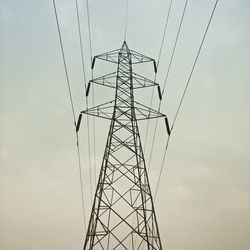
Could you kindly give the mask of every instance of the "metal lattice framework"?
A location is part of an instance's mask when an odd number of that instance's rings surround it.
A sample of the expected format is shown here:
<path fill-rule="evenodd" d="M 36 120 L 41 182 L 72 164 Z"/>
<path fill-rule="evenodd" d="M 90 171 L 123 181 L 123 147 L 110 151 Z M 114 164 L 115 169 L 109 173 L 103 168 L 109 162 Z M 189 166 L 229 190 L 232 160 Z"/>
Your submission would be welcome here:
<path fill-rule="evenodd" d="M 95 116 L 111 120 L 108 136 L 96 190 L 84 245 L 84 249 L 144 249 L 162 249 L 161 243 L 149 181 L 138 127 L 137 121 L 154 118 L 164 117 L 166 116 L 146 106 L 134 101 L 134 89 L 140 88 L 157 86 L 159 91 L 159 85 L 154 82 L 144 77 L 132 72 L 132 65 L 140 63 L 152 62 L 156 71 L 155 61 L 151 58 L 129 49 L 125 41 L 120 49 L 105 53 L 94 57 L 92 67 L 93 69 L 96 59 L 118 64 L 117 71 L 95 79 L 90 81 L 87 90 L 87 96 L 90 88 L 90 84 L 97 84 L 113 88 L 115 88 L 115 98 L 114 100 L 81 112 L 80 117 L 83 113 L 89 115 Z M 79 121 L 77 128 L 79 130 Z"/>

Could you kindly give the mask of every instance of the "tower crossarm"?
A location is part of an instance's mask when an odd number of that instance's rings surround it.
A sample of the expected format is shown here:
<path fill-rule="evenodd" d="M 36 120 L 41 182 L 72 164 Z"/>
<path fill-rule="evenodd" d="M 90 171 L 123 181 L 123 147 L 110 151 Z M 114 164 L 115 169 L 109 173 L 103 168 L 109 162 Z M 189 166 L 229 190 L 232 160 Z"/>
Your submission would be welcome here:
<path fill-rule="evenodd" d="M 148 87 L 159 86 L 159 84 L 149 79 L 145 78 L 145 77 L 133 72 L 132 77 L 133 75 L 133 88 L 136 89 Z"/>
<path fill-rule="evenodd" d="M 89 83 L 90 84 L 94 83 L 100 85 L 107 87 L 113 88 L 115 89 L 116 87 L 117 77 L 121 79 L 120 80 L 122 83 L 123 81 L 126 82 L 119 76 L 117 76 L 117 72 L 114 72 L 101 76 L 91 80 Z M 132 72 L 133 88 L 136 89 L 142 88 L 149 87 L 159 86 L 159 84 L 147 78 L 136 73 Z"/>
<path fill-rule="evenodd" d="M 119 62 L 119 56 L 122 52 L 121 49 L 116 49 L 118 50 L 113 50 L 109 52 L 103 53 L 98 55 L 93 58 L 91 67 L 94 68 L 95 63 L 96 59 L 98 59 L 113 63 L 118 64 Z M 153 62 L 154 69 L 155 73 L 157 72 L 157 68 L 156 61 L 152 58 L 142 54 L 133 50 L 129 50 L 130 54 L 131 64 L 136 64 L 149 62 Z M 127 46 L 126 42 L 124 42 L 126 46 Z"/>
<path fill-rule="evenodd" d="M 106 119 L 111 120 L 113 119 L 113 111 L 115 103 L 115 99 L 114 101 L 107 102 L 103 104 L 90 108 L 81 112 L 81 114 L 85 114 L 97 117 Z M 138 102 L 134 102 L 134 107 L 136 115 L 138 121 L 151 119 L 163 117 L 167 117 L 165 115 L 161 113 Z M 119 105 L 119 107 L 117 107 L 117 112 L 120 112 L 118 113 L 116 118 L 120 118 L 118 119 L 124 121 L 129 121 L 130 117 L 129 116 L 130 109 L 128 107 L 127 110 L 125 105 L 123 106 Z"/>

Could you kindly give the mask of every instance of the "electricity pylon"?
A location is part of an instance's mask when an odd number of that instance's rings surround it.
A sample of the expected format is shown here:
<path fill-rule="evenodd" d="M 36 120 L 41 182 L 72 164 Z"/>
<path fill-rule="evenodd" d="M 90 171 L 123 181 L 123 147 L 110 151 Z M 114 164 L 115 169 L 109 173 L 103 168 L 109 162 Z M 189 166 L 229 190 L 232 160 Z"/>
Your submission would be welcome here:
<path fill-rule="evenodd" d="M 144 249 L 162 249 L 161 243 L 149 181 L 143 152 L 141 142 L 137 121 L 142 120 L 163 117 L 167 120 L 165 116 L 157 111 L 139 103 L 134 100 L 134 89 L 157 86 L 160 99 L 161 97 L 161 92 L 158 84 L 132 71 L 132 65 L 140 63 L 153 62 L 154 68 L 156 73 L 156 63 L 153 59 L 129 49 L 125 41 L 121 48 L 93 57 L 92 70 L 97 59 L 117 64 L 117 71 L 95 79 L 91 80 L 88 85 L 86 95 L 88 95 L 90 89 L 90 85 L 94 83 L 115 89 L 115 100 L 93 107 L 81 112 L 77 124 L 77 130 L 79 129 L 82 113 L 111 120 L 109 131 L 99 176 L 84 245 L 84 250 L 95 249 Z"/>

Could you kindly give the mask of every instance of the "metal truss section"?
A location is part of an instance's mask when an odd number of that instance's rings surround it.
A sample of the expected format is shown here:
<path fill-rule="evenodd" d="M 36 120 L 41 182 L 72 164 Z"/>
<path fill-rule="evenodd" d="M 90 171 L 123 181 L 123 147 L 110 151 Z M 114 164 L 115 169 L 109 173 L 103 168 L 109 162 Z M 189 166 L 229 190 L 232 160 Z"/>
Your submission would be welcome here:
<path fill-rule="evenodd" d="M 109 52 L 104 53 L 96 56 L 93 58 L 92 67 L 93 69 L 95 62 L 95 60 L 98 59 L 118 64 L 119 62 L 119 56 L 121 53 L 121 49 L 116 49 L 118 50 L 113 50 Z M 131 64 L 136 64 L 140 63 L 153 62 L 155 72 L 157 72 L 157 68 L 155 60 L 138 52 L 131 50 L 129 50 L 131 62 Z"/>
<path fill-rule="evenodd" d="M 93 83 L 100 85 L 106 86 L 107 87 L 116 88 L 117 72 L 114 72 L 91 80 L 90 82 Z M 136 89 L 148 87 L 159 86 L 159 84 L 155 83 L 155 82 L 140 75 L 133 72 L 132 73 L 133 88 Z M 120 79 L 121 82 L 125 81 L 122 76 Z"/>
<path fill-rule="evenodd" d="M 115 100 L 93 107 L 81 112 L 82 114 L 86 114 L 97 117 L 112 120 L 113 118 L 113 111 L 115 103 Z M 137 121 L 152 119 L 156 118 L 165 117 L 165 115 L 144 105 L 137 102 L 134 102 L 134 108 L 136 116 Z M 129 121 L 131 117 L 130 118 L 131 107 L 128 106 L 127 103 L 117 103 L 119 104 L 117 108 L 116 119 L 119 118 L 119 120 L 125 121 Z"/>
<path fill-rule="evenodd" d="M 134 89 L 139 88 L 153 86 L 159 86 L 156 83 L 132 72 L 132 64 L 141 62 L 152 61 L 154 60 L 129 49 L 125 41 L 120 49 L 94 57 L 104 60 L 117 63 L 118 67 L 116 72 L 95 79 L 90 82 L 110 87 L 115 88 L 115 98 L 114 100 L 86 110 L 81 113 L 111 120 L 108 136 L 102 162 L 86 236 L 84 246 L 84 250 L 116 250 L 121 250 L 125 249 L 130 250 L 140 250 L 144 249 L 153 250 L 162 250 L 162 246 L 150 187 L 148 177 L 137 121 L 161 117 L 166 117 L 163 114 L 139 103 L 134 100 Z"/>

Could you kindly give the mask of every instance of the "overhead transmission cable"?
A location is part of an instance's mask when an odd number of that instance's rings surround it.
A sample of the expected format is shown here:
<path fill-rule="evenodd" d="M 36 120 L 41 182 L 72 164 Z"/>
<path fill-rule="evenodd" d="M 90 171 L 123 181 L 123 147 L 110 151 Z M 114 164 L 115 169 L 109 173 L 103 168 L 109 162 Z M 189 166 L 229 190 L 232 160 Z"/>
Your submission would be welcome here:
<path fill-rule="evenodd" d="M 88 29 L 89 46 L 90 54 L 90 66 L 92 63 L 93 58 L 92 47 L 92 41 L 91 30 L 90 19 L 89 2 L 90 1 L 86 0 L 87 13 Z M 94 173 L 95 185 L 97 180 L 96 165 L 96 135 L 95 130 L 96 132 L 95 122 L 95 118 L 93 115 L 93 141 L 94 165 Z M 95 99 L 94 90 L 94 86 L 92 83 L 92 102 L 93 108 L 95 105 Z M 91 66 L 91 80 L 93 80 L 93 69 Z"/>
<path fill-rule="evenodd" d="M 170 0 L 170 3 L 168 8 L 166 21 L 164 27 L 163 34 L 161 42 L 160 48 L 156 65 L 157 70 L 158 69 L 160 61 L 163 48 L 164 40 L 165 42 L 166 33 L 168 26 L 170 14 L 172 6 L 172 4 L 173 0 Z M 149 124 L 149 119 L 147 122 L 145 138 L 144 147 L 144 151 L 146 148 L 147 140 L 148 136 Z M 153 88 L 150 100 L 150 109 L 152 108 L 154 92 L 154 88 Z M 157 73 L 156 71 L 154 78 L 154 82 L 156 82 L 157 77 Z"/>
<path fill-rule="evenodd" d="M 155 74 L 154 78 L 154 82 L 156 82 L 159 65 L 162 53 L 164 41 L 165 41 L 166 34 L 169 22 L 169 19 L 171 11 L 173 0 L 170 0 L 169 6 L 168 8 L 167 15 L 163 31 L 159 52 L 156 64 L 157 71 Z M 149 120 L 147 120 L 146 130 L 144 146 L 144 150 L 146 150 L 146 146 L 148 137 L 149 127 Z M 153 102 L 154 92 L 154 88 L 153 88 L 150 100 L 150 109 L 152 108 Z M 150 169 L 151 158 L 152 152 L 152 146 L 150 152 L 150 157 L 148 167 L 148 172 Z M 156 131 L 157 126 L 158 122 L 158 118 L 156 121 L 155 130 Z M 155 140 L 155 136 L 156 132 L 154 132 L 153 139 L 153 144 Z M 143 246 L 143 250 L 145 246 L 145 244 L 144 243 Z M 159 104 L 160 105 L 161 101 L 161 99 Z M 160 108 L 160 106 L 158 107 Z M 159 109 L 158 110 L 159 112 Z"/>
<path fill-rule="evenodd" d="M 73 102 L 72 94 L 70 84 L 69 77 L 68 73 L 66 60 L 64 50 L 61 33 L 58 17 L 56 5 L 55 0 L 53 0 L 54 13 L 55 15 L 58 33 L 59 41 L 60 41 L 60 45 L 63 61 L 64 68 L 67 84 L 70 101 L 72 112 L 74 124 L 75 127 L 76 125 L 76 121 L 75 110 Z M 76 131 L 77 148 L 78 166 L 79 170 L 80 182 L 81 193 L 82 209 L 83 214 L 84 230 L 86 233 L 86 221 L 84 199 L 83 184 L 82 173 L 81 168 L 82 170 L 81 163 L 80 150 L 78 134 Z"/>
<path fill-rule="evenodd" d="M 89 43 L 90 55 L 91 63 L 93 58 L 92 47 L 92 39 L 91 35 L 90 20 L 90 15 L 89 6 L 89 2 L 90 1 L 86 0 L 87 12 L 88 28 L 88 33 Z"/>
<path fill-rule="evenodd" d="M 70 84 L 68 72 L 67 67 L 65 55 L 63 45 L 61 34 L 59 22 L 58 17 L 56 5 L 55 0 L 53 0 L 54 11 L 56 20 L 58 33 L 60 44 L 61 50 L 63 61 L 65 74 L 67 83 L 68 89 L 70 100 L 71 107 L 73 116 L 74 124 L 76 124 L 76 118 L 74 106 L 73 101 L 71 89 Z"/>
<path fill-rule="evenodd" d="M 78 0 L 76 0 L 76 9 L 77 19 L 78 33 L 80 46 L 81 58 L 82 69 L 83 73 L 83 77 L 85 93 L 86 93 L 87 85 L 86 75 L 84 59 L 83 52 L 82 35 L 80 22 L 79 7 Z M 92 173 L 91 155 L 90 138 L 90 131 L 89 118 L 87 115 L 87 128 L 88 154 L 89 176 L 90 174 L 90 192 L 91 196 L 90 199 L 92 202 L 92 193 L 93 195 L 92 186 L 92 176 L 91 171 Z M 87 110 L 88 108 L 88 100 L 85 94 L 86 108 Z"/>
<path fill-rule="evenodd" d="M 168 67 L 167 72 L 164 83 L 161 95 L 163 96 L 166 86 L 166 85 L 171 67 L 172 65 L 173 60 L 176 48 L 179 38 L 179 37 L 183 22 L 187 7 L 188 1 L 190 0 L 186 0 L 185 3 L 182 13 L 181 19 L 179 25 L 175 40 L 173 49 L 171 55 Z M 157 118 L 154 129 L 153 138 L 151 146 L 149 161 L 149 169 L 150 169 L 153 152 L 156 135 L 156 133 L 158 125 L 158 120 Z M 158 112 L 159 112 L 161 108 L 162 100 L 160 100 L 158 108 Z"/>
<path fill-rule="evenodd" d="M 76 5 L 76 11 L 77 19 L 78 33 L 80 46 L 81 62 L 82 67 L 83 79 L 85 92 L 86 94 L 87 86 L 86 73 L 84 59 L 83 50 L 82 35 L 81 28 L 79 11 L 79 7 L 78 0 L 75 1 Z M 92 192 L 93 194 L 92 187 L 92 177 L 91 173 L 92 169 L 91 158 L 90 136 L 90 129 L 89 120 L 89 116 L 87 116 L 87 135 L 88 153 L 88 160 L 90 179 L 90 195 L 91 193 L 90 201 L 92 201 Z M 86 108 L 87 110 L 88 108 L 88 100 L 85 94 Z M 85 229 L 86 227 L 86 217 L 85 219 Z M 77 133 L 78 135 L 78 132 Z"/>
<path fill-rule="evenodd" d="M 79 10 L 78 0 L 74 1 L 76 2 L 76 8 L 77 18 L 78 32 L 80 45 L 81 59 L 82 68 L 83 74 L 84 86 L 86 92 L 87 87 L 87 83 L 85 70 L 85 66 L 83 52 L 82 35 L 81 27 L 80 23 L 80 19 Z M 86 105 L 88 105 L 88 100 L 86 97 Z M 88 109 L 88 106 L 87 107 Z"/>
<path fill-rule="evenodd" d="M 176 112 L 174 118 L 171 128 L 171 133 L 173 129 L 180 111 L 181 105 L 182 107 L 183 101 L 185 96 L 192 77 L 194 70 L 196 65 L 202 48 L 208 31 L 217 6 L 219 0 L 216 0 L 212 11 L 207 25 L 200 44 L 199 48 L 194 61 L 189 75 L 187 81 L 182 95 Z M 154 200 L 156 200 L 157 195 L 161 178 L 164 164 L 165 164 L 166 156 L 170 138 L 170 136 L 169 135 L 167 142 L 160 170 L 160 173 L 157 181 L 156 192 L 155 190 Z"/>
<path fill-rule="evenodd" d="M 189 0 L 186 0 L 182 14 L 180 22 L 177 33 L 176 38 L 174 44 L 174 45 L 171 56 L 167 71 L 167 72 L 164 83 L 162 91 L 162 95 L 163 95 L 166 87 L 166 84 L 168 80 L 169 74 L 172 64 L 175 52 L 179 37 L 183 22 L 187 7 L 188 1 Z"/>
<path fill-rule="evenodd" d="M 172 6 L 172 4 L 173 0 L 170 0 L 169 8 L 168 9 L 167 16 L 165 24 L 162 38 L 159 52 L 157 63 L 157 70 L 159 65 L 159 64 L 163 48 L 164 40 L 165 42 L 166 33 L 168 26 L 170 14 Z"/>

